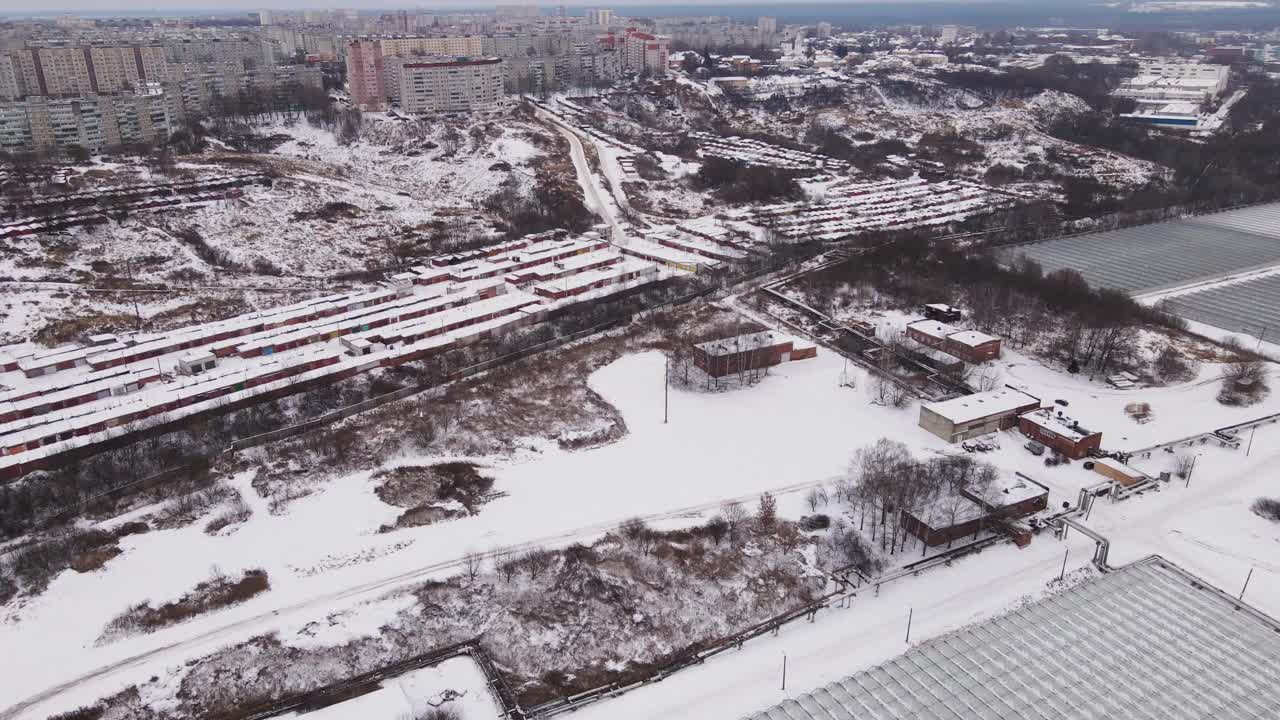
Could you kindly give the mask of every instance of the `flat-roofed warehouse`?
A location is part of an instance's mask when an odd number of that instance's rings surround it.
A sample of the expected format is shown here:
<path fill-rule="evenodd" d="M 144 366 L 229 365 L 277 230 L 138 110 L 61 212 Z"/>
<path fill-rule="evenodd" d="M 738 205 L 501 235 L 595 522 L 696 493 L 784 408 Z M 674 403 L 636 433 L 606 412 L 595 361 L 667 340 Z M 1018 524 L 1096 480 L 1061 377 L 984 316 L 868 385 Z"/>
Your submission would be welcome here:
<path fill-rule="evenodd" d="M 1280 327 L 1280 284 L 1269 274 L 1221 285 L 1219 281 L 1280 266 L 1280 203 L 1269 203 L 1240 209 L 1127 228 L 1043 240 L 1005 249 L 1002 257 L 1009 262 L 1021 255 L 1040 264 L 1046 274 L 1061 269 L 1077 269 L 1092 286 L 1121 290 L 1137 297 L 1178 289 L 1178 293 L 1168 298 L 1166 308 L 1175 315 L 1233 332 L 1246 332 L 1256 335 L 1266 327 Z"/>
<path fill-rule="evenodd" d="M 919 426 L 948 442 L 958 442 L 1001 430 L 1010 429 L 1018 424 L 1018 415 L 1040 408 L 1040 402 L 1038 398 L 1010 388 L 975 394 L 939 402 L 923 404 L 920 411 Z"/>
<path fill-rule="evenodd" d="M 999 617 L 932 639 L 885 663 L 749 716 L 748 720 L 1272 720 L 1280 716 L 1280 623 L 1155 555 L 1063 591 Z"/>

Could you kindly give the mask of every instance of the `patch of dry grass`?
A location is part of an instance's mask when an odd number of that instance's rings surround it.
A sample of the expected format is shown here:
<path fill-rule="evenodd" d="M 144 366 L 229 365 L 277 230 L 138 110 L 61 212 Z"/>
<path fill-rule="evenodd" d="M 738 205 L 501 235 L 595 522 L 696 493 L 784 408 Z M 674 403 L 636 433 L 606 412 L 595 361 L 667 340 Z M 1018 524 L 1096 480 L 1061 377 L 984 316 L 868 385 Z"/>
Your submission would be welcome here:
<path fill-rule="evenodd" d="M 240 579 L 235 580 L 219 575 L 197 585 L 194 589 L 175 601 L 156 606 L 146 602 L 134 606 L 108 623 L 102 638 L 137 633 L 146 633 L 186 621 L 204 613 L 245 602 L 270 588 L 269 577 L 264 569 L 252 569 L 244 572 Z"/>

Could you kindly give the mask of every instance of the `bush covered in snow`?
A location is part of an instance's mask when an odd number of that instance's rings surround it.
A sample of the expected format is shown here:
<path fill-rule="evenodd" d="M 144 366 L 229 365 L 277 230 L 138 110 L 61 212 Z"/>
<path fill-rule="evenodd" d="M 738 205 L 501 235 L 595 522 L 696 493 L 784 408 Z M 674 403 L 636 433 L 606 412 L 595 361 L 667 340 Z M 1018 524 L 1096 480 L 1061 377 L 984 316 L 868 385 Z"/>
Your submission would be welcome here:
<path fill-rule="evenodd" d="M 1251 507 L 1252 512 L 1261 517 L 1270 521 L 1280 523 L 1280 499 L 1274 498 L 1260 497 L 1254 501 Z"/>

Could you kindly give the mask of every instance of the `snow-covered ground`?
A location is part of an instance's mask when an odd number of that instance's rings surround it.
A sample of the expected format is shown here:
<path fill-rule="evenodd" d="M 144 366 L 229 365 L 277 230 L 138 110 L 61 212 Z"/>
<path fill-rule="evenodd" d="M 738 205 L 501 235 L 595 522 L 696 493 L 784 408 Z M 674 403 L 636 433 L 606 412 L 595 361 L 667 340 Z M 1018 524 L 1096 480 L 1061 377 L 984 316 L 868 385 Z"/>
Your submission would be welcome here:
<path fill-rule="evenodd" d="M 672 390 L 664 423 L 664 358 L 656 353 L 625 356 L 593 374 L 590 385 L 621 412 L 630 431 L 621 441 L 595 449 L 568 453 L 547 444 L 514 459 L 492 460 L 496 491 L 508 493 L 473 517 L 383 534 L 376 531 L 401 511 L 378 500 L 368 472 L 340 478 L 273 516 L 242 474 L 233 481 L 253 512 L 249 520 L 213 536 L 203 533 L 203 523 L 122 538 L 124 553 L 93 574 L 62 573 L 42 596 L 11 612 L 0 627 L 0 645 L 24 650 L 0 655 L 0 674 L 25 690 L 4 699 L 12 702 L 103 667 L 120 666 L 36 708 L 27 716 L 79 706 L 153 674 L 181 673 L 181 662 L 274 628 L 286 644 L 336 643 L 371 634 L 401 607 L 396 599 L 380 600 L 387 592 L 442 574 L 456 574 L 462 553 L 526 544 L 562 544 L 594 537 L 631 516 L 648 516 L 659 528 L 706 521 L 726 498 L 753 500 L 763 490 L 779 491 L 781 515 L 795 517 L 808 511 L 800 491 L 842 475 L 853 452 L 883 437 L 902 440 L 920 457 L 960 451 L 916 427 L 918 408 L 893 410 L 871 404 L 871 384 L 863 371 L 851 369 L 856 388 L 841 387 L 844 362 L 822 349 L 817 359 L 779 365 L 759 386 L 714 395 Z M 1265 408 L 1227 410 L 1216 405 L 1215 386 L 1194 384 L 1141 391 L 1104 391 L 1082 379 L 1064 377 L 1011 353 L 1004 363 L 1010 378 L 1050 398 L 1069 398 L 1074 416 L 1104 430 L 1104 446 L 1168 439 L 1261 415 Z M 921 632 L 941 631 L 1037 589 L 1059 555 L 1053 542 L 1038 539 L 1031 550 L 1002 549 L 967 562 L 954 588 L 951 570 L 911 582 L 921 596 L 962 595 L 986 602 L 922 621 Z M 132 604 L 175 599 L 206 578 L 214 566 L 227 575 L 258 566 L 269 572 L 272 589 L 249 601 L 155 633 L 97 644 L 105 624 Z M 1102 479 L 1079 464 L 1049 468 L 1021 448 L 1022 437 L 1012 432 L 1001 435 L 1001 450 L 981 456 L 1006 471 L 1021 471 L 1051 487 L 1050 507 L 1074 499 L 1079 488 Z M 1133 392 L 1154 406 L 1157 420 L 1138 427 L 1122 413 Z M 387 459 L 392 463 L 421 463 L 444 459 L 407 456 Z M 985 557 L 1019 558 L 987 567 Z M 884 612 L 901 614 L 902 602 L 890 604 Z M 985 577 L 999 587 L 969 585 Z M 1037 581 L 1021 580 L 1034 566 Z M 1139 498 L 1124 507 L 1140 507 L 1148 498 Z"/>
<path fill-rule="evenodd" d="M 1064 568 L 1072 581 L 1092 575 L 1093 543 L 1076 532 L 1060 543 L 1044 535 L 1022 551 L 1005 545 L 909 580 L 885 585 L 878 594 L 865 590 L 846 607 L 820 612 L 813 624 L 800 622 L 784 627 L 777 636 L 765 636 L 657 684 L 579 711 L 582 720 L 626 720 L 656 717 L 738 717 L 887 660 L 907 649 L 907 614 L 911 615 L 910 643 L 915 644 L 955 629 L 1000 614 L 1045 593 Z M 1280 524 L 1260 518 L 1247 509 L 1257 496 L 1280 494 L 1271 467 L 1280 459 L 1280 427 L 1260 429 L 1252 455 L 1210 447 L 1187 489 L 1179 480 L 1157 491 L 1119 502 L 1097 500 L 1087 524 L 1111 540 L 1110 565 L 1119 566 L 1157 553 L 1232 594 L 1240 594 L 1251 567 L 1253 571 L 1244 599 L 1273 616 L 1280 616 Z M 1166 468 L 1156 463 L 1142 467 L 1150 473 Z M 787 662 L 786 690 L 782 685 L 783 656 Z"/>
<path fill-rule="evenodd" d="M 313 712 L 286 714 L 280 718 L 304 718 L 308 720 L 403 720 L 420 717 L 435 708 L 456 713 L 457 720 L 497 720 L 501 715 L 501 709 L 488 690 L 485 676 L 473 660 L 467 657 L 458 657 L 447 660 L 436 666 L 416 670 L 382 682 L 378 690 Z"/>

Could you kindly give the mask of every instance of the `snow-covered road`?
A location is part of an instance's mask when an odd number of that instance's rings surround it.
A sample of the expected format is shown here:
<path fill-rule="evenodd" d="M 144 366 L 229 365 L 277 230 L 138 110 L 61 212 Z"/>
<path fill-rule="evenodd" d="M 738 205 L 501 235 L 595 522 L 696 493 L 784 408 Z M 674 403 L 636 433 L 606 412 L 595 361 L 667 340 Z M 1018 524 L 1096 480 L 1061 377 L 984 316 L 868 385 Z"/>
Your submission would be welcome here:
<path fill-rule="evenodd" d="M 599 186 L 598 179 L 592 171 L 586 157 L 582 141 L 576 129 L 546 110 L 537 107 L 536 112 L 542 118 L 555 126 L 570 144 L 570 155 L 576 171 L 579 184 L 583 190 L 585 203 L 588 208 L 600 216 L 611 227 L 614 237 L 609 239 L 616 241 L 623 237 L 622 224 L 612 200 Z"/>

